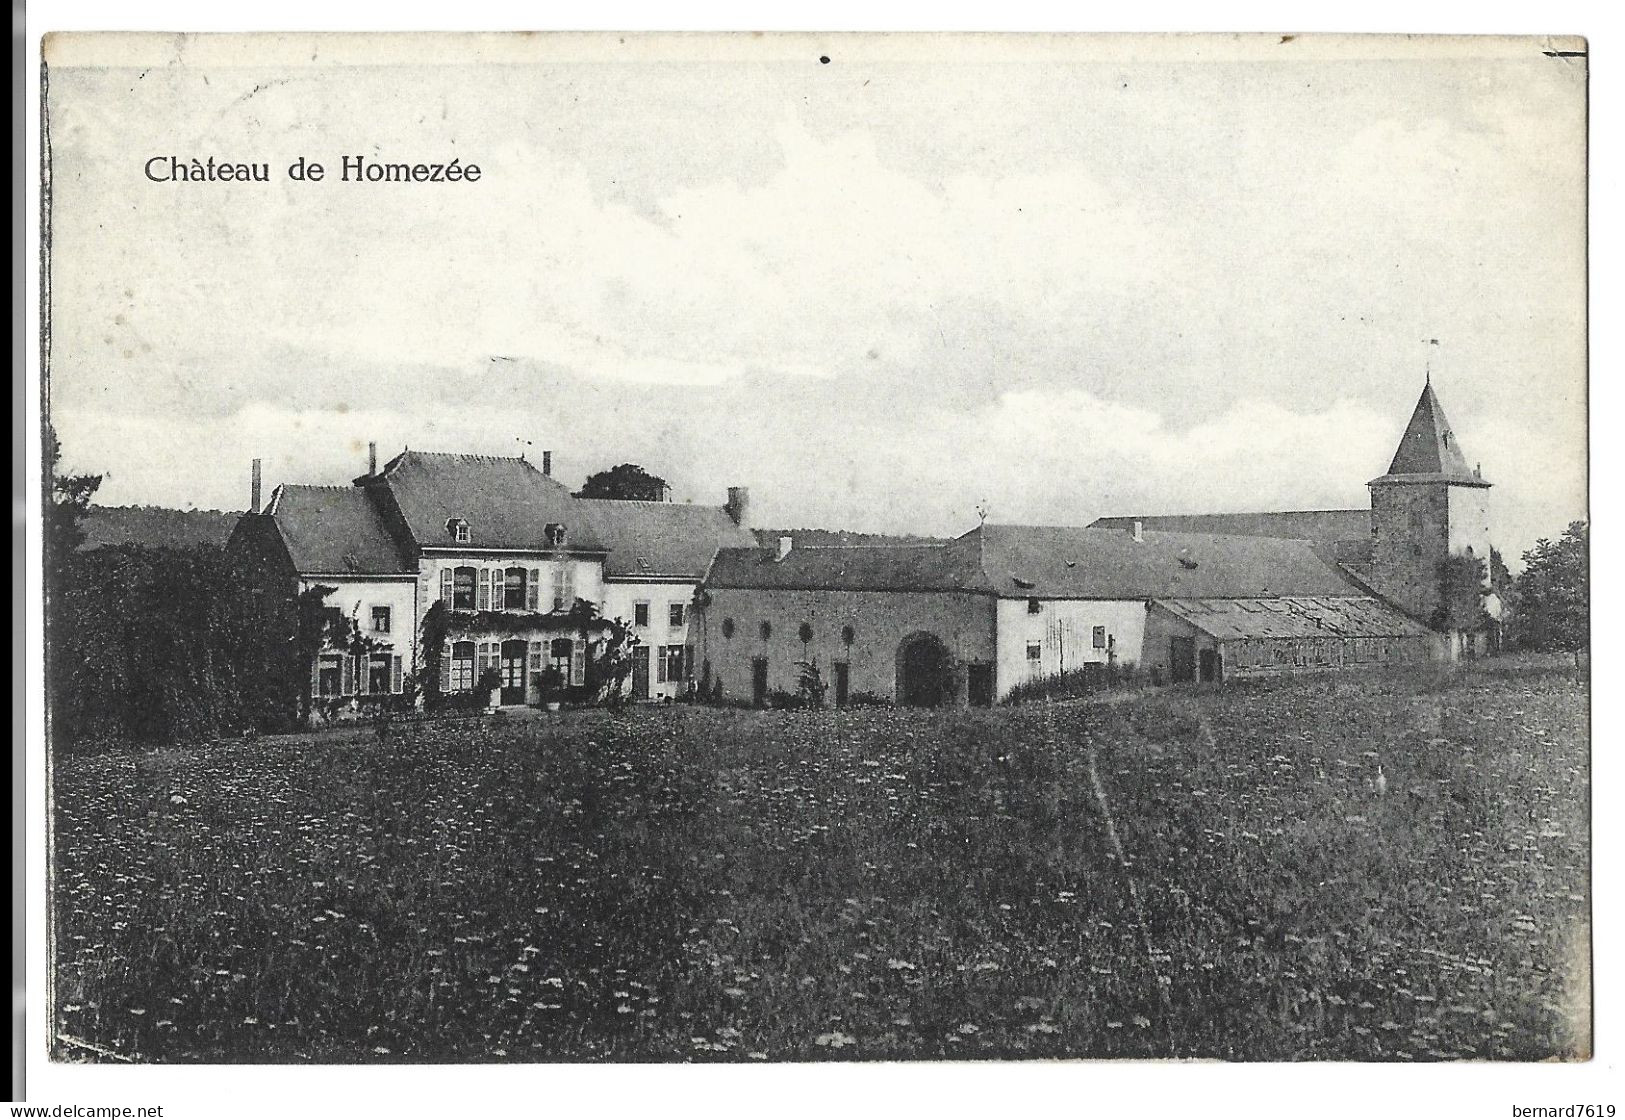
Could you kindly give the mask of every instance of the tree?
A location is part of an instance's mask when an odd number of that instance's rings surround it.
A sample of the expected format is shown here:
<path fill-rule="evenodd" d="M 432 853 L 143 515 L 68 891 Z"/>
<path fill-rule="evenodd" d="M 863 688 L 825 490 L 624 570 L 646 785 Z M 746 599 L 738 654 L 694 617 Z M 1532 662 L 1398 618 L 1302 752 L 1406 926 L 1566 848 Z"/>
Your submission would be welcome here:
<path fill-rule="evenodd" d="M 663 501 L 667 487 L 665 480 L 650 474 L 637 464 L 624 463 L 588 476 L 581 490 L 576 492 L 575 497 L 619 500 Z"/>
<path fill-rule="evenodd" d="M 1585 521 L 1573 521 L 1556 542 L 1543 538 L 1523 556 L 1523 570 L 1516 583 L 1519 603 L 1517 632 L 1520 644 L 1528 649 L 1572 652 L 1578 662 L 1579 652 L 1589 646 L 1589 527 Z"/>
<path fill-rule="evenodd" d="M 92 498 L 102 480 L 101 475 L 59 475 L 58 470 L 62 450 L 52 426 L 47 423 L 44 435 L 44 450 L 48 473 L 48 502 L 45 508 L 44 540 L 46 569 L 53 577 L 60 578 L 65 572 L 69 560 L 84 541 L 85 535 L 82 525 Z"/>

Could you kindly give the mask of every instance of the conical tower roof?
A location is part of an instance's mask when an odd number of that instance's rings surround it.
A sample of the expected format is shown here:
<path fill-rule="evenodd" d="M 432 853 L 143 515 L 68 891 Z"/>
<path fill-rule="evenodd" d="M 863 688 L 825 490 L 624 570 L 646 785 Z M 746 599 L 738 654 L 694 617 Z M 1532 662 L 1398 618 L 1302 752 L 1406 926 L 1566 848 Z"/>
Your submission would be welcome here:
<path fill-rule="evenodd" d="M 1423 390 L 1386 474 L 1369 484 L 1437 483 L 1441 482 L 1486 487 L 1490 485 L 1468 463 L 1429 381 Z"/>

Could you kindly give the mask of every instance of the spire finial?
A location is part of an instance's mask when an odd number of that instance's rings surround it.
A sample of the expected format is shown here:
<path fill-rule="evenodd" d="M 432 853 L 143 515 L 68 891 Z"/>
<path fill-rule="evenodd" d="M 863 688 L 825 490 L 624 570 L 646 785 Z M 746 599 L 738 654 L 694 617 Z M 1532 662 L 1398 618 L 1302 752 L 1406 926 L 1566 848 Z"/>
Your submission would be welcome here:
<path fill-rule="evenodd" d="M 1427 356 L 1425 362 L 1425 387 L 1431 387 L 1431 351 L 1426 351 Z M 1439 346 L 1439 339 L 1431 339 L 1425 340 L 1426 344 L 1435 347 Z"/>

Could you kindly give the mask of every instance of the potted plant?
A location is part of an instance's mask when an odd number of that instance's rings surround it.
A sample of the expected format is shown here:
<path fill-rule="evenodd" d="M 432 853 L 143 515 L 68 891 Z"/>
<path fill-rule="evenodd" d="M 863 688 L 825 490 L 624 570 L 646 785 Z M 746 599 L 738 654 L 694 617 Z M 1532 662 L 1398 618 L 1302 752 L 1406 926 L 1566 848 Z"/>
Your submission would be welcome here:
<path fill-rule="evenodd" d="M 562 671 L 556 666 L 547 666 L 537 677 L 539 697 L 541 702 L 549 712 L 555 712 L 560 709 L 562 697 L 566 686 L 566 679 Z"/>
<path fill-rule="evenodd" d="M 477 695 L 482 693 L 488 696 L 487 704 L 491 708 L 498 708 L 501 704 L 501 675 L 499 670 L 493 667 L 488 667 L 479 676 L 475 690 Z"/>

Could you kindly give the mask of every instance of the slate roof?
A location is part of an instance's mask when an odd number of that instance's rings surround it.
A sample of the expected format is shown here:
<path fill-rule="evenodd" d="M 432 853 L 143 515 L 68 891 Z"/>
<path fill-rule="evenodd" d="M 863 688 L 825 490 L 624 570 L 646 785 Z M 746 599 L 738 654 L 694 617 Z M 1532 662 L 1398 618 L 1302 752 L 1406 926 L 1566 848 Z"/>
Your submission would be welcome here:
<path fill-rule="evenodd" d="M 297 571 L 304 573 L 390 574 L 416 571 L 416 564 L 403 557 L 368 497 L 361 489 L 351 486 L 284 485 L 277 487 L 263 516 L 270 517 L 283 541 Z"/>
<path fill-rule="evenodd" d="M 604 565 L 609 578 L 670 577 L 696 581 L 704 576 L 719 548 L 750 548 L 757 540 L 749 530 L 739 527 L 721 507 L 658 502 L 577 498 L 576 504 L 600 541 L 610 550 Z"/>
<path fill-rule="evenodd" d="M 1101 516 L 1090 527 L 1130 530 L 1135 520 L 1148 530 L 1289 538 L 1334 543 L 1349 541 L 1369 542 L 1371 534 L 1371 515 L 1369 509 L 1352 509 L 1167 515 Z"/>
<path fill-rule="evenodd" d="M 980 563 L 989 588 L 1002 597 L 1114 599 L 1347 595 L 1356 590 L 1353 584 L 1309 541 L 1232 535 L 1146 531 L 1137 543 L 1129 531 L 1073 527 L 983 525 L 959 540 L 981 537 Z"/>
<path fill-rule="evenodd" d="M 1252 638 L 1413 637 L 1429 635 L 1428 629 L 1372 597 L 1284 597 L 1280 598 L 1198 599 L 1158 599 L 1156 605 L 1220 641 Z"/>
<path fill-rule="evenodd" d="M 1469 467 L 1465 456 L 1429 383 L 1423 390 L 1386 474 L 1370 484 L 1392 484 L 1444 482 L 1483 487 L 1491 485 Z"/>
<path fill-rule="evenodd" d="M 841 530 L 809 528 L 789 529 L 757 528 L 752 531 L 758 544 L 763 548 L 776 549 L 780 537 L 791 536 L 795 547 L 857 546 L 905 546 L 935 544 L 946 544 L 951 538 L 932 537 L 909 534 L 886 534 Z"/>
<path fill-rule="evenodd" d="M 524 458 L 436 453 L 406 450 L 390 461 L 377 475 L 357 480 L 365 489 L 384 488 L 392 498 L 410 534 L 418 546 L 535 551 L 549 550 L 543 530 L 548 523 L 565 524 L 570 552 L 602 552 L 603 544 L 567 487 L 541 472 Z M 447 520 L 459 517 L 469 523 L 471 541 L 459 547 L 447 532 Z"/>
<path fill-rule="evenodd" d="M 708 587 L 742 589 L 912 591 L 956 591 L 981 589 L 980 573 L 975 568 L 973 554 L 956 542 L 944 544 L 867 546 L 821 546 L 795 547 L 781 562 L 774 548 L 727 548 L 718 553 L 706 581 Z"/>

